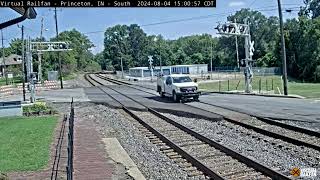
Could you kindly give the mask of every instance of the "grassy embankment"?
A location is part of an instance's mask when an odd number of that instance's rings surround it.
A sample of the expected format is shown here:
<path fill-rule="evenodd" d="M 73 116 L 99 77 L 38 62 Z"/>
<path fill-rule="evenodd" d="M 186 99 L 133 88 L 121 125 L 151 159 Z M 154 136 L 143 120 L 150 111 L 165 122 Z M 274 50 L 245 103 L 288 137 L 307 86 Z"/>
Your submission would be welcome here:
<path fill-rule="evenodd" d="M 280 76 L 255 76 L 253 79 L 252 85 L 253 89 L 255 92 L 259 92 L 259 87 L 261 90 L 261 92 L 272 91 L 273 89 L 275 94 L 279 94 L 279 89 L 281 93 L 283 92 L 283 88 L 282 81 Z M 288 82 L 288 86 L 289 94 L 293 94 L 302 96 L 308 98 L 320 98 L 320 83 L 302 83 L 291 80 Z M 220 85 L 219 86 L 219 82 L 199 83 L 201 84 L 199 86 L 201 90 L 208 91 L 233 91 L 237 90 L 240 91 L 244 91 L 245 87 L 244 83 L 244 79 L 230 79 L 229 82 L 229 90 L 228 87 L 228 80 L 226 80 L 220 81 Z"/>

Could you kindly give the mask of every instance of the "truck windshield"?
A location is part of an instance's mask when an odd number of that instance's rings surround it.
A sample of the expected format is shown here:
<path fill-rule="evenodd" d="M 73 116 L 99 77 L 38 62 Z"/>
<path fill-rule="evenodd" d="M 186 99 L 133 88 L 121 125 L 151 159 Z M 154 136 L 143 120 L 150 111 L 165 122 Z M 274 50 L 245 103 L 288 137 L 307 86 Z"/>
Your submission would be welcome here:
<path fill-rule="evenodd" d="M 183 77 L 173 77 L 173 83 L 181 83 L 192 82 L 191 78 L 187 76 Z"/>

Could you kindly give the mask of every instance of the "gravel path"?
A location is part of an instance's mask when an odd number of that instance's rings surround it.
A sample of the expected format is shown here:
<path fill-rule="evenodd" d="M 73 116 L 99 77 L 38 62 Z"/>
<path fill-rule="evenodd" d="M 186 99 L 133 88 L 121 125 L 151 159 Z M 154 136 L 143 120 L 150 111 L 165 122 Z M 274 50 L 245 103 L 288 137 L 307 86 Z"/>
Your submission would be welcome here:
<path fill-rule="evenodd" d="M 92 120 L 95 122 L 96 126 L 101 133 L 105 137 L 116 137 L 123 147 L 127 152 L 147 179 L 187 179 L 187 175 L 184 171 L 180 170 L 178 166 L 171 160 L 163 154 L 160 151 L 156 146 L 149 142 L 149 140 L 135 127 L 136 121 L 126 117 L 117 110 L 108 108 L 104 106 L 100 105 L 92 105 L 78 110 L 82 111 L 82 116 L 85 116 L 88 120 Z"/>
<path fill-rule="evenodd" d="M 83 74 L 78 74 L 76 78 L 69 80 L 64 81 L 64 87 L 67 88 L 79 88 L 88 87 L 92 87 L 92 85 L 87 81 L 85 79 Z"/>
<path fill-rule="evenodd" d="M 171 114 L 163 113 L 165 115 L 171 118 L 185 126 L 191 128 L 195 131 L 228 147 L 246 156 L 256 160 L 265 165 L 272 168 L 277 169 L 284 174 L 289 175 L 289 171 L 294 167 L 306 168 L 309 167 L 320 168 L 319 164 L 320 152 L 309 148 L 304 148 L 295 146 L 288 143 L 265 136 L 237 125 L 235 125 L 225 121 L 213 122 L 201 119 L 189 118 L 182 118 Z"/>

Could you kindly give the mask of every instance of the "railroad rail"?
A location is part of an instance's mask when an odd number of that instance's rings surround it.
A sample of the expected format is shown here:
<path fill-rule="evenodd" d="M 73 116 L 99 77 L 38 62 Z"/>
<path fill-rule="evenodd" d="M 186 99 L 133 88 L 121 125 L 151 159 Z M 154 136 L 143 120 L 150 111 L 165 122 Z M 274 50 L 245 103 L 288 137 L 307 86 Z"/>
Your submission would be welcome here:
<path fill-rule="evenodd" d="M 107 94 L 114 100 L 121 104 L 123 110 L 133 117 L 135 119 L 144 127 L 142 131 L 146 132 L 148 138 L 159 147 L 161 151 L 171 158 L 183 169 L 191 176 L 202 176 L 202 174 L 211 179 L 260 179 L 289 179 L 288 177 L 257 162 L 234 151 L 186 127 L 163 115 L 159 112 L 147 106 L 109 86 L 104 86 L 111 90 L 133 101 L 141 106 L 145 107 L 146 111 L 144 112 L 138 112 L 131 110 L 124 104 L 108 93 L 101 87 L 97 87 Z M 93 85 L 95 86 L 99 84 L 103 86 L 103 84 L 89 75 L 85 75 L 86 79 Z"/>
<path fill-rule="evenodd" d="M 247 121 L 241 121 L 225 117 L 223 118 L 228 122 L 239 125 L 248 129 L 251 129 L 261 134 L 278 139 L 280 139 L 289 143 L 299 146 L 303 146 L 311 148 L 320 151 L 320 133 L 318 132 L 296 126 L 291 125 L 279 122 L 276 121 L 270 118 L 266 118 L 264 117 L 251 115 L 247 114 L 251 117 L 255 118 L 254 121 L 248 119 Z M 140 85 L 136 85 L 121 81 L 110 78 L 96 74 L 96 76 L 100 78 L 108 81 L 115 82 L 120 85 L 125 85 L 134 89 L 136 89 L 152 95 L 158 95 L 157 93 L 144 90 L 145 89 L 154 91 L 154 89 L 146 87 Z M 220 106 L 209 103 L 203 102 L 197 102 L 209 106 L 214 106 L 220 108 L 225 109 L 239 113 L 245 114 L 247 113 L 240 112 L 233 109 Z M 196 109 L 202 110 L 210 113 L 217 114 L 207 110 L 203 108 L 198 107 L 187 104 L 184 105 L 190 106 Z M 133 86 L 138 86 L 138 88 Z"/>

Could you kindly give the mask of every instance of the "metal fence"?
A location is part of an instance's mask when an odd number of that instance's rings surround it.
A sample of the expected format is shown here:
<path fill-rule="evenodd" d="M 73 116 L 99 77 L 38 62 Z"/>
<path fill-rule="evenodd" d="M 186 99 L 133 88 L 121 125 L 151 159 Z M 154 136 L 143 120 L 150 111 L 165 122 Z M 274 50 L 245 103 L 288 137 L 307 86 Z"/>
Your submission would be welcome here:
<path fill-rule="evenodd" d="M 254 93 L 263 94 L 281 94 L 283 93 L 282 86 L 281 73 L 281 68 L 277 67 L 254 67 L 252 68 L 253 74 L 252 85 L 252 89 Z M 245 83 L 243 71 L 245 70 L 241 67 L 239 73 L 226 73 L 228 72 L 220 73 L 218 74 L 218 78 L 215 78 L 219 81 L 218 86 L 218 91 L 238 91 L 242 92 L 245 88 Z"/>
<path fill-rule="evenodd" d="M 219 92 L 232 91 L 244 91 L 244 80 L 239 79 L 233 80 L 235 79 L 230 79 L 226 80 L 221 80 L 217 81 L 217 87 L 216 87 Z M 271 91 L 273 91 L 277 88 L 275 84 L 276 78 L 265 78 L 257 77 L 259 78 L 255 78 L 255 82 L 256 80 L 255 84 L 254 82 L 252 88 L 259 93 Z"/>
<path fill-rule="evenodd" d="M 73 155 L 74 127 L 74 106 L 73 97 L 72 99 L 71 106 L 71 110 L 69 116 L 65 115 L 61 125 L 61 127 L 55 152 L 54 160 L 51 172 L 51 180 L 54 180 L 61 179 L 59 174 L 57 173 L 62 173 L 62 171 L 65 176 L 65 172 L 67 176 L 67 180 L 72 180 L 73 178 Z M 64 138 L 66 133 L 66 127 L 68 121 L 68 136 L 67 140 L 68 146 L 67 144 L 67 149 L 62 148 L 66 138 Z M 61 159 L 63 160 L 67 160 L 66 170 L 60 169 Z M 63 152 L 67 151 L 67 157 L 62 157 Z"/>
<path fill-rule="evenodd" d="M 61 170 L 59 168 L 60 161 L 62 153 L 63 139 L 64 141 L 65 129 L 66 124 L 68 117 L 67 119 L 67 115 L 65 115 L 61 125 L 60 131 L 57 144 L 56 145 L 54 159 L 52 168 L 51 173 L 51 180 L 55 180 L 58 179 L 58 174 Z"/>
<path fill-rule="evenodd" d="M 67 176 L 67 180 L 72 180 L 73 178 L 73 149 L 74 131 L 74 105 L 73 100 L 72 98 L 71 106 L 71 110 L 69 118 L 69 124 L 68 141 L 68 145 L 67 149 L 68 155 L 67 168 L 66 166 Z"/>

